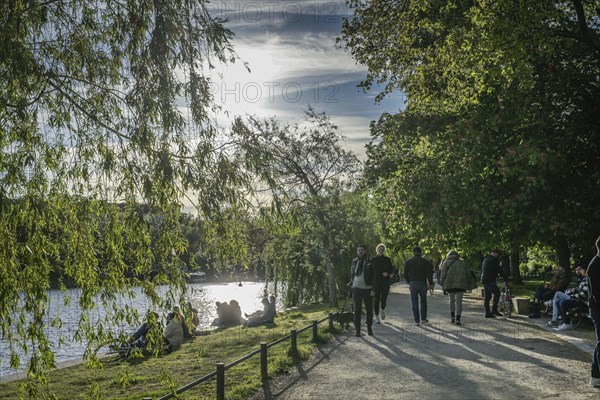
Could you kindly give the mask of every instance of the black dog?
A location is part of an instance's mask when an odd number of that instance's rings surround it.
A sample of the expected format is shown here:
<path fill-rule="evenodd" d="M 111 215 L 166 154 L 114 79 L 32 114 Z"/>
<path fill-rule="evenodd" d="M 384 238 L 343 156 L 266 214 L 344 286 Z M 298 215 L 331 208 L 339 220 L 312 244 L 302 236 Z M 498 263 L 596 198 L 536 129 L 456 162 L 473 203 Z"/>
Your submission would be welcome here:
<path fill-rule="evenodd" d="M 338 322 L 344 330 L 349 328 L 349 324 L 350 322 L 354 322 L 354 313 L 350 311 L 346 312 L 336 312 L 334 315 L 334 321 Z"/>

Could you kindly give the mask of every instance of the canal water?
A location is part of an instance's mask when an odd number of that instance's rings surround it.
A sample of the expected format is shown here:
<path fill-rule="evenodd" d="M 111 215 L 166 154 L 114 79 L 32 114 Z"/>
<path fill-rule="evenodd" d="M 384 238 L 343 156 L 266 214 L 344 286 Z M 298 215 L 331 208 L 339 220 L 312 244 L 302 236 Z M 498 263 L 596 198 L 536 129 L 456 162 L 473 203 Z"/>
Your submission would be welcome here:
<path fill-rule="evenodd" d="M 228 302 L 233 299 L 238 301 L 243 313 L 251 313 L 257 310 L 263 310 L 261 300 L 266 291 L 269 295 L 274 294 L 272 284 L 267 285 L 262 282 L 241 282 L 220 284 L 206 283 L 197 283 L 189 284 L 188 299 L 199 312 L 200 322 L 199 330 L 208 328 L 216 317 L 216 302 Z M 53 349 L 57 363 L 81 359 L 85 349 L 85 343 L 77 342 L 74 337 L 82 313 L 78 306 L 78 300 L 81 290 L 74 288 L 64 292 L 57 290 L 49 291 L 49 307 L 47 315 L 46 333 L 50 342 L 55 344 Z M 140 288 L 135 289 L 136 296 L 132 299 L 119 298 L 118 303 L 122 306 L 128 304 L 138 310 L 141 318 L 151 306 L 149 299 L 142 293 Z M 0 376 L 8 375 L 17 371 L 10 368 L 10 354 L 8 343 L 0 336 Z M 101 320 L 105 317 L 104 307 L 100 306 L 87 315 L 92 319 Z M 122 325 L 109 327 L 114 331 L 134 332 L 137 326 Z M 50 321 L 59 316 L 62 320 L 62 327 L 52 327 Z M 28 356 L 20 352 L 21 362 L 20 370 L 25 369 Z M 69 307 L 64 305 L 64 296 L 69 296 L 71 300 Z M 71 338 L 66 343 L 58 344 L 61 337 Z M 167 293 L 167 287 L 160 287 L 159 293 Z M 281 299 L 278 295 L 278 309 L 282 307 Z M 166 310 L 156 310 L 163 317 Z"/>

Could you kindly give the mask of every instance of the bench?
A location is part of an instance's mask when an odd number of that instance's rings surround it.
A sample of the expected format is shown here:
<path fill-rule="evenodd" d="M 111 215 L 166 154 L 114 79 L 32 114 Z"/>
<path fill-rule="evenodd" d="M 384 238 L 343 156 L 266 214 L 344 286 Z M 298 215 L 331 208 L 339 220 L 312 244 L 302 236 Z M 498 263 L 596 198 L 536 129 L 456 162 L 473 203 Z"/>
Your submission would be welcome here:
<path fill-rule="evenodd" d="M 517 313 L 522 315 L 526 315 L 530 314 L 531 310 L 530 303 L 529 299 L 522 297 L 513 297 L 512 300 L 513 304 L 513 308 Z"/>
<path fill-rule="evenodd" d="M 586 305 L 586 307 L 576 307 L 572 309 L 571 309 L 567 312 L 570 316 L 571 322 L 573 329 L 575 329 L 581 325 L 584 320 L 589 319 L 590 319 L 589 314 L 589 309 Z"/>

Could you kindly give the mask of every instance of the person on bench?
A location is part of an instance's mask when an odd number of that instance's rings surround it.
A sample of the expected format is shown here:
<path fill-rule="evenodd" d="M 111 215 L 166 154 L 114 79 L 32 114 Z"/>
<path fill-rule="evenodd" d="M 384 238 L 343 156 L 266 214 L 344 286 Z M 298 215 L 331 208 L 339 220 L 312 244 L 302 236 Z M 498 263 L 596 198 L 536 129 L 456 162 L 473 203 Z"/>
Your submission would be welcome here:
<path fill-rule="evenodd" d="M 562 297 L 555 302 L 554 307 L 558 309 L 558 313 L 560 313 L 563 322 L 556 328 L 560 331 L 572 330 L 573 328 L 568 311 L 576 308 L 583 307 L 588 308 L 589 285 L 587 277 L 586 279 L 582 279 L 580 283 L 568 297 Z"/>
<path fill-rule="evenodd" d="M 554 271 L 554 276 L 550 282 L 537 287 L 534 294 L 534 301 L 532 305 L 532 312 L 529 316 L 529 318 L 540 318 L 541 316 L 540 307 L 545 301 L 553 299 L 556 292 L 561 291 L 565 291 L 569 283 L 569 279 L 563 268 L 559 266 Z"/>

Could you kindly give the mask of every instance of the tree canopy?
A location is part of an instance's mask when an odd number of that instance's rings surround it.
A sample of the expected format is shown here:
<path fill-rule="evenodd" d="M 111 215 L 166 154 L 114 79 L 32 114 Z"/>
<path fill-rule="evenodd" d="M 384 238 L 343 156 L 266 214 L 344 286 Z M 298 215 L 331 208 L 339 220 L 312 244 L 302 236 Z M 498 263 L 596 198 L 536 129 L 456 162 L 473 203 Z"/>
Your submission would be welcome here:
<path fill-rule="evenodd" d="M 560 264 L 568 268 L 570 249 L 595 237 L 600 215 L 597 210 L 598 194 L 594 190 L 600 180 L 598 142 L 600 124 L 598 35 L 600 27 L 597 2 L 443 1 L 407 2 L 389 0 L 347 1 L 355 15 L 345 22 L 340 40 L 369 71 L 363 86 L 369 88 L 374 82 L 387 85 L 379 98 L 398 88 L 408 95 L 407 108 L 399 115 L 385 115 L 371 127 L 375 140 L 370 146 L 366 175 L 380 205 L 386 212 L 392 237 L 422 240 L 433 247 L 457 246 L 474 251 L 500 244 L 512 251 L 534 243 L 552 244 L 559 252 Z"/>

